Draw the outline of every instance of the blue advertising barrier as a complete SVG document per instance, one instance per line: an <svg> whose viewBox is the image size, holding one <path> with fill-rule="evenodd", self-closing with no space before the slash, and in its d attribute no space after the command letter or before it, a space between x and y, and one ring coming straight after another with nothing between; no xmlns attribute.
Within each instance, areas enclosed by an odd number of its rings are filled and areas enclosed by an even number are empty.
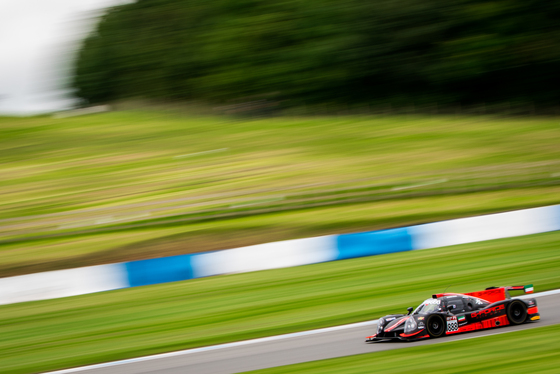
<svg viewBox="0 0 560 374"><path fill-rule="evenodd" d="M339 260L398 252L407 251L412 250L412 238L407 228L392 229L352 234L345 234L337 236L337 242L338 256L333 260Z"/></svg>
<svg viewBox="0 0 560 374"><path fill-rule="evenodd" d="M132 287L186 280L193 278L193 272L191 264L191 259L193 255L179 255L177 256L165 257L152 259L142 260L125 263L129 286Z"/></svg>

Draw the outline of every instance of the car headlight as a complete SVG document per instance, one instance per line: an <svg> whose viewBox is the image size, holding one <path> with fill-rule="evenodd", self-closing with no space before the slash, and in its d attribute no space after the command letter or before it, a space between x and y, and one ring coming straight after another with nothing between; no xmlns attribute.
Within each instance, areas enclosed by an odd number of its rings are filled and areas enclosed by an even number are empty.
<svg viewBox="0 0 560 374"><path fill-rule="evenodd" d="M384 325L385 327L386 322L384 318L380 318L378 321L377 328L377 334L379 334L383 331Z"/></svg>
<svg viewBox="0 0 560 374"><path fill-rule="evenodd" d="M413 331L417 329L417 324L414 318L413 317L409 317L411 318L408 318L405 324L404 332L407 333L413 332Z"/></svg>

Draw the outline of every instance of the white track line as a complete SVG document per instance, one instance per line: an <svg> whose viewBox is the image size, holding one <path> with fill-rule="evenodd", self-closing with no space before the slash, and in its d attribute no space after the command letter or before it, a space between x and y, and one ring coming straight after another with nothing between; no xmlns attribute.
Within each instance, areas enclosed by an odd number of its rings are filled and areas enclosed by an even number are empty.
<svg viewBox="0 0 560 374"><path fill-rule="evenodd" d="M217 345L191 349L141 357L105 363L86 366L44 373L45 374L64 374L90 370L125 364L134 363L184 355L216 350L242 346L292 338L317 334L359 327L372 325L376 324L378 320L372 320L363 322L325 328L300 332L248 340ZM514 297L520 299L533 298L547 296L556 294L560 294L560 289L525 295ZM469 339L505 333L513 331L505 331L474 337L467 337L464 339Z"/></svg>

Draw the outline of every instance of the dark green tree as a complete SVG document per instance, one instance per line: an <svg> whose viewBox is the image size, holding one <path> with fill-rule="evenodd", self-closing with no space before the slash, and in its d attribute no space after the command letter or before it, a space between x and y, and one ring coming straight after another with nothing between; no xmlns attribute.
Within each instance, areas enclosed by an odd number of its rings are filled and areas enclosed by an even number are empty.
<svg viewBox="0 0 560 374"><path fill-rule="evenodd" d="M555 86L560 70L560 6L555 2L540 0L461 0L454 2L439 0L350 0L343 2L332 0L213 0L140 0L135 3L113 8L102 18L95 32L85 40L77 62L74 83L79 95L93 103L128 98L179 99L198 99L214 102L221 102L271 96L286 103L352 103L391 102L397 105L423 102L448 104L511 101L557 104L559 96Z"/></svg>

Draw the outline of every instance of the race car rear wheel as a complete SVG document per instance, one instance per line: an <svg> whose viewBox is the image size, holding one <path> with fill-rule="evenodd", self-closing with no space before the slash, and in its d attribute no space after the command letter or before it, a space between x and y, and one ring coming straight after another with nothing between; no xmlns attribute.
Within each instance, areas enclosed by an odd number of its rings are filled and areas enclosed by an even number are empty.
<svg viewBox="0 0 560 374"><path fill-rule="evenodd" d="M518 325L524 323L527 317L527 307L522 301L518 300L513 300L509 305L507 309L507 317L509 321L512 325Z"/></svg>
<svg viewBox="0 0 560 374"><path fill-rule="evenodd" d="M426 329L431 338L436 338L442 336L445 332L445 323L443 317L439 315L430 315L427 320L426 323Z"/></svg>

